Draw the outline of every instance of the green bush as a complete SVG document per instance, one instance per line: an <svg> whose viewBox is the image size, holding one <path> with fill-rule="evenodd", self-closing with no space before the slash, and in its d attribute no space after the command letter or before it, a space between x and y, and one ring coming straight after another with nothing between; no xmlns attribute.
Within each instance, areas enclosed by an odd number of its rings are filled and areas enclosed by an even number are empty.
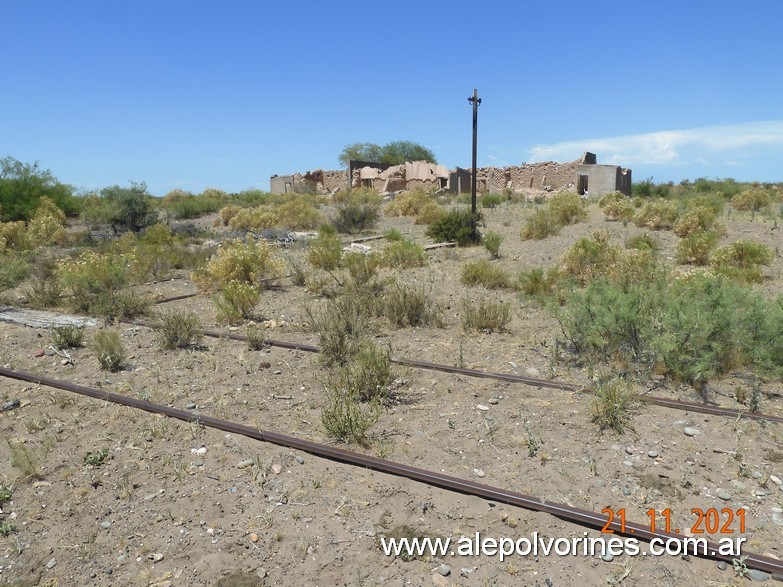
<svg viewBox="0 0 783 587"><path fill-rule="evenodd" d="M348 271L354 284L359 285L367 284L377 275L378 269L381 264L381 256L374 253L366 254L358 252L348 252L343 257L343 264Z"/></svg>
<svg viewBox="0 0 783 587"><path fill-rule="evenodd" d="M628 238L625 243L626 248L655 253L659 252L661 247L660 240L656 237L647 233L636 235Z"/></svg>
<svg viewBox="0 0 783 587"><path fill-rule="evenodd" d="M426 259L426 254L423 247L415 243L406 240L402 240L388 245L381 254L380 261L383 266L398 269L403 269L424 266Z"/></svg>
<svg viewBox="0 0 783 587"><path fill-rule="evenodd" d="M385 214L389 216L418 216L424 208L431 204L437 205L432 195L420 188L398 194L385 208Z"/></svg>
<svg viewBox="0 0 783 587"><path fill-rule="evenodd" d="M0 251L0 291L15 287L27 278L30 272L30 266L25 257L11 252L4 253Z"/></svg>
<svg viewBox="0 0 783 587"><path fill-rule="evenodd" d="M630 428L631 418L631 410L640 403L639 396L635 394L626 381L617 378L599 383L596 387L596 396L591 405L591 421L598 425L601 432L607 429L611 429L618 434L622 434L626 428Z"/></svg>
<svg viewBox="0 0 783 587"><path fill-rule="evenodd" d="M114 372L121 369L125 359L125 350L120 337L119 331L115 330L101 330L96 333L91 341L90 348L95 354L100 365L103 370Z"/></svg>
<svg viewBox="0 0 783 587"><path fill-rule="evenodd" d="M546 207L535 210L527 219L524 227L521 232L521 237L526 240L529 239L541 240L547 237L559 234L562 226L547 207Z"/></svg>
<svg viewBox="0 0 783 587"><path fill-rule="evenodd" d="M253 317L253 313L260 299L262 290L259 285L253 285L243 282L234 280L224 283L219 296L212 298L217 309L217 322L225 324L237 324L243 320Z"/></svg>
<svg viewBox="0 0 783 587"><path fill-rule="evenodd" d="M742 191L731 198L731 204L734 209L746 211L758 211L762 209L767 208L771 205L772 199L770 195L767 191L755 188Z"/></svg>
<svg viewBox="0 0 783 587"><path fill-rule="evenodd" d="M368 317L368 310L375 310L367 307L366 300L356 295L341 295L329 301L319 314L307 309L312 328L319 334L320 358L326 366L347 364L356 352L369 330Z"/></svg>
<svg viewBox="0 0 783 587"><path fill-rule="evenodd" d="M382 406L377 402L372 402L363 408L356 393L337 388L333 390L326 389L326 403L321 410L321 421L329 436L341 442L353 442L365 446L369 443L368 432L379 420L382 412Z"/></svg>
<svg viewBox="0 0 783 587"><path fill-rule="evenodd" d="M388 397L389 387L393 380L391 356L389 349L382 349L368 341L364 341L358 347L353 355L351 361L337 370L334 386L356 397L361 401L385 403Z"/></svg>
<svg viewBox="0 0 783 587"><path fill-rule="evenodd" d="M634 221L637 226L641 228L649 228L655 230L670 229L678 218L679 212L678 206L676 202L663 199L649 201L634 215Z"/></svg>
<svg viewBox="0 0 783 587"><path fill-rule="evenodd" d="M729 245L720 247L713 252L711 259L711 266L715 272L738 281L748 283L758 283L763 281L763 273L760 266L769 266L775 258L775 252L768 246L758 242L746 240L739 240Z"/></svg>
<svg viewBox="0 0 783 587"><path fill-rule="evenodd" d="M246 334L249 350L261 350L267 346L266 328L262 326L251 324L246 328Z"/></svg>
<svg viewBox="0 0 783 587"><path fill-rule="evenodd" d="M354 234L373 228L377 223L380 217L382 198L378 193L369 188L357 188L353 189L337 191L332 198L335 211L331 221L332 225L341 233Z"/></svg>
<svg viewBox="0 0 783 587"><path fill-rule="evenodd" d="M169 312L171 313L160 313L160 324L158 328L158 338L161 349L172 350L192 347L198 345L203 336L203 332L201 324L197 314L190 312Z"/></svg>
<svg viewBox="0 0 783 587"><path fill-rule="evenodd" d="M384 232L383 235L384 239L391 242L395 242L399 241L403 239L403 237L399 230L392 228Z"/></svg>
<svg viewBox="0 0 783 587"><path fill-rule="evenodd" d="M437 242L456 242L458 246L467 246L480 243L481 237L477 229L475 234L472 232L471 225L473 218L472 212L468 209L455 209L441 214L428 226L427 235ZM481 214L477 212L475 220L477 227L483 220Z"/></svg>
<svg viewBox="0 0 783 587"><path fill-rule="evenodd" d="M719 235L714 231L707 232L701 231L690 234L681 240L677 245L675 255L677 262L681 264L689 264L703 266L708 264L711 253L715 247L719 239Z"/></svg>
<svg viewBox="0 0 783 587"><path fill-rule="evenodd" d="M510 275L500 267L484 259L478 261L466 263L462 268L461 275L461 280L463 284L471 286L481 285L489 289L504 289L510 287Z"/></svg>
<svg viewBox="0 0 783 587"><path fill-rule="evenodd" d="M283 274L284 262L277 255L274 248L265 241L255 241L249 239L245 242L238 240L224 242L206 265L193 273L192 278L201 288L208 290L216 290L222 288L223 284L235 281L252 285L259 285L268 280L279 278Z"/></svg>
<svg viewBox="0 0 783 587"><path fill-rule="evenodd" d="M160 209L164 210L172 217L178 219L186 219L197 218L212 213L216 212L225 206L225 197L221 197L208 193L197 195L181 190L173 190L163 197L159 204Z"/></svg>
<svg viewBox="0 0 783 587"><path fill-rule="evenodd" d="M545 271L543 268L536 267L520 271L517 278L516 287L521 293L527 296L541 300L552 294L556 286L558 275L556 270Z"/></svg>
<svg viewBox="0 0 783 587"><path fill-rule="evenodd" d="M636 209L630 199L621 194L622 199L614 199L609 201L601 207L606 217L610 220L627 222L633 219Z"/></svg>
<svg viewBox="0 0 783 587"><path fill-rule="evenodd" d="M715 212L710 208L703 206L694 206L681 215L674 224L673 229L674 234L680 237L686 237L697 232L702 232L716 230L719 228Z"/></svg>
<svg viewBox="0 0 783 587"><path fill-rule="evenodd" d="M500 331L504 331L511 318L511 309L509 304L505 302L479 302L478 304L465 300L462 305L461 324L464 331L482 331L487 333Z"/></svg>
<svg viewBox="0 0 783 587"><path fill-rule="evenodd" d="M481 196L480 201L482 208L492 209L502 204L504 199L501 195L497 194L485 194Z"/></svg>
<svg viewBox="0 0 783 587"><path fill-rule="evenodd" d="M107 217L110 224L116 229L126 229L136 233L144 228L157 222L157 213L154 208L152 197L147 191L146 184L132 182L130 188L124 188L117 185L108 187L101 190L101 197L105 199L105 205L108 209Z"/></svg>
<svg viewBox="0 0 783 587"><path fill-rule="evenodd" d="M51 335L52 345L59 350L67 348L79 348L83 345L84 333L84 328L79 326L71 325L65 325L52 328Z"/></svg>
<svg viewBox="0 0 783 587"><path fill-rule="evenodd" d="M297 230L308 230L316 228L321 223L321 216L316 206L317 200L313 196L297 195L292 195L287 197L285 201L275 209L280 225L287 228Z"/></svg>
<svg viewBox="0 0 783 587"><path fill-rule="evenodd" d="M414 327L432 325L441 326L440 311L431 296L423 286L414 286L395 283L385 291L380 301L380 313L385 317L396 327Z"/></svg>
<svg viewBox="0 0 783 587"><path fill-rule="evenodd" d="M552 196L549 200L548 207L555 222L563 226L580 222L587 218L586 201L581 198L578 194L572 192L562 191Z"/></svg>
<svg viewBox="0 0 783 587"><path fill-rule="evenodd" d="M504 239L503 235L492 231L490 231L483 235L482 242L485 248L490 254L493 259L497 259L500 258L500 247Z"/></svg>

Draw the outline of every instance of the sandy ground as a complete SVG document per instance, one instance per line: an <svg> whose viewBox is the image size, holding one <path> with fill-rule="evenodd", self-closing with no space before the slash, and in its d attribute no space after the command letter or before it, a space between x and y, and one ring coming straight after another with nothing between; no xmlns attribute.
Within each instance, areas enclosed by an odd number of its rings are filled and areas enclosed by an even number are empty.
<svg viewBox="0 0 783 587"><path fill-rule="evenodd" d="M0 378L0 401L20 400L20 407L0 413L0 484L14 484L14 493L0 517L17 528L0 541L0 584L25 585L531 585L731 585L748 581L710 561L674 556L618 556L607 562L596 556L460 556L404 558L383 555L379 540L407 525L415 535L458 539L462 535L496 538L601 536L557 518L446 491L193 425L46 388ZM430 371L397 368L401 398L381 416L369 447L348 447L393 460L592 510L625 508L627 519L644 523L649 509L670 509L673 526L687 531L697 521L691 509L746 509L746 550L781 558L783 512L781 426L643 406L634 413L633 431L601 434L590 421L591 396ZM275 348L251 352L244 343L210 338L197 350L160 351L154 331L134 325L120 325L129 365L118 373L104 374L88 347L72 351L72 365L40 351L49 345L49 332L0 323L0 364L182 408L311 440L330 444L319 415L324 402L323 369L316 354ZM395 329L379 322L376 340L390 341L395 356L590 384L589 372L556 359L557 322L546 312L513 292L468 288L458 282L461 264L489 256L479 248L432 251L426 267L398 272L398 280L427 285L443 308L444 327ZM487 228L506 235L499 264L514 274L525 267L552 265L574 240L597 228L608 229L617 243L642 230L606 221L594 205L589 220L542 241L521 241L518 230L533 208L507 204L487 212ZM265 292L258 311L274 325L269 337L318 345L318 337L308 329L305 307L317 308L324 300L283 280L281 287ZM509 301L515 310L507 333L462 333L459 317L462 299ZM771 221L734 214L722 243L749 237L777 246ZM735 373L708 386L707 398L719 404L738 408L733 392L745 374ZM205 327L216 327L214 306L207 296L168 303L165 308L197 311ZM653 378L637 391L693 400L703 397L692 389ZM177 279L140 288L161 297L197 290L184 274ZM783 414L783 384L766 382L761 411ZM423 245L431 241L409 219L387 218L379 229L394 227ZM777 257L761 290L770 295L781 292L783 261ZM664 256L672 259L676 236L660 231ZM86 456L106 448L109 456L98 467L85 463ZM19 459L26 459L34 475L24 478ZM686 436L685 427L697 427L701 436ZM284 254L302 256L296 246Z"/></svg>

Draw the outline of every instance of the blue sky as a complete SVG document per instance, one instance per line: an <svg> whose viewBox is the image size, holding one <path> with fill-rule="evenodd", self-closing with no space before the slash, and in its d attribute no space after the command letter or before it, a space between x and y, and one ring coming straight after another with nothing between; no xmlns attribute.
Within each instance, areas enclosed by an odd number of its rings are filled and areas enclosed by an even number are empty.
<svg viewBox="0 0 783 587"><path fill-rule="evenodd" d="M432 149L440 162L451 168L471 164L471 110L466 98L479 89L479 165L517 165L523 162L575 160L586 149L597 153L599 162L631 166L635 180L675 181L700 177L768 181L783 181L783 24L783 1L757 0L742 3L699 0L539 2L276 2L175 0L109 1L0 0L0 154L50 169L59 180L87 189L144 181L155 196L177 188L198 192L209 186L234 191L255 187L268 190L270 174L338 168L337 157L346 143L414 140Z"/></svg>

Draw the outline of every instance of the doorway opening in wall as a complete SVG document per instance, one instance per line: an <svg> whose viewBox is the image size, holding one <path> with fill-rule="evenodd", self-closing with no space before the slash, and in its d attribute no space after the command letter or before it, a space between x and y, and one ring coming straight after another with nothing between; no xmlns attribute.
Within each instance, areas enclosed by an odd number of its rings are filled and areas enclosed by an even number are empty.
<svg viewBox="0 0 783 587"><path fill-rule="evenodd" d="M585 196L588 192L588 174L580 174L579 176L577 189L580 196Z"/></svg>
<svg viewBox="0 0 783 587"><path fill-rule="evenodd" d="M284 185L284 193L287 194L291 191L293 191L293 186L292 182L285 182Z"/></svg>

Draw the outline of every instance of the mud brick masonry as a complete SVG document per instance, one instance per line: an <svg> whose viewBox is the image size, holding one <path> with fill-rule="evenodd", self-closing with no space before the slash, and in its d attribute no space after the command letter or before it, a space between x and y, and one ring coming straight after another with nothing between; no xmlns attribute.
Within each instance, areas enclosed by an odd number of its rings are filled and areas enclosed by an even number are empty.
<svg viewBox="0 0 783 587"><path fill-rule="evenodd" d="M274 193L300 192L305 193L330 194L348 187L350 178L350 187L373 187L381 193L389 193L420 188L430 191L444 190L453 193L466 193L470 191L471 170L460 168L450 171L445 166L420 161L391 166L375 163L351 160L347 170L326 171L322 170L281 176L275 175L270 178L270 191ZM494 167L478 168L477 173L477 193L501 193L505 191L530 195L567 190L592 197L597 197L618 191L630 196L632 176L630 169L612 165L599 165L595 154L586 151L580 159L567 163L547 162L500 168Z"/></svg>

